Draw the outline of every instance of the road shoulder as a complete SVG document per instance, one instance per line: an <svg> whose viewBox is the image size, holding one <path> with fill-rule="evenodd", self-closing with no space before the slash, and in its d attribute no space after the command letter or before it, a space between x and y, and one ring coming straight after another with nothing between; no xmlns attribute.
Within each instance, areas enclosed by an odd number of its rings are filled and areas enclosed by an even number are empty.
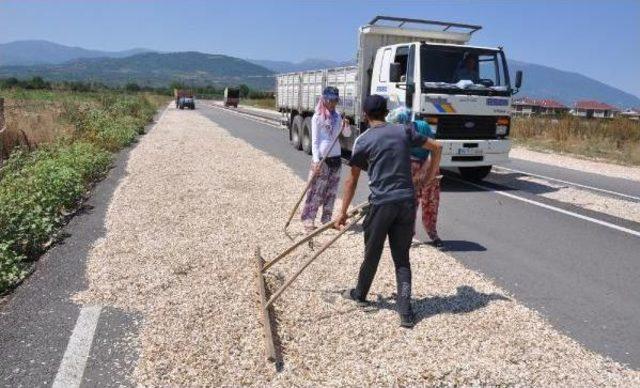
<svg viewBox="0 0 640 388"><path fill-rule="evenodd" d="M548 165L611 177L613 177L640 182L640 167L625 166L594 160L583 159L568 155L553 153L547 153L536 151L520 146L514 146L510 153L510 157Z"/></svg>

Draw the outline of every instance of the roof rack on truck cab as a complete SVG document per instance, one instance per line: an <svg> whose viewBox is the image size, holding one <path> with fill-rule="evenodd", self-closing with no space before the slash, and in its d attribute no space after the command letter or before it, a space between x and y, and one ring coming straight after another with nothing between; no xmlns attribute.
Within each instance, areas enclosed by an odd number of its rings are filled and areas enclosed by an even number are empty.
<svg viewBox="0 0 640 388"><path fill-rule="evenodd" d="M457 28L470 31L462 31L466 33L472 34L482 28L482 26L450 22L437 21L433 20L420 19L404 18L400 17L382 16L378 15L367 24L374 25L385 26L381 24L377 24L377 22L382 21L386 21L401 22L396 26L386 26L389 27L402 28L406 23L412 24L416 24L441 26L446 27L441 31L447 31L451 28Z"/></svg>
<svg viewBox="0 0 640 388"><path fill-rule="evenodd" d="M467 44L471 38L471 35L482 28L482 26L449 22L418 19L384 16L376 16L366 25L360 28L360 32L361 42L363 37L367 36L371 37L369 45L375 42L376 49L379 47L396 43L405 43L415 41L423 41L435 43L445 43L461 45ZM428 26L438 26L438 28L428 28ZM372 55L375 53L371 52L366 54Z"/></svg>

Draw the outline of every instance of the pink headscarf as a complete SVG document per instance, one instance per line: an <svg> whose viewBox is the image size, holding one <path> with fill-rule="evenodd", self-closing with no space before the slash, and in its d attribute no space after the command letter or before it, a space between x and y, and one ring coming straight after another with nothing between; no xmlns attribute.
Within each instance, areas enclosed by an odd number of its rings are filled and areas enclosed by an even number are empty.
<svg viewBox="0 0 640 388"><path fill-rule="evenodd" d="M331 120L332 116L335 111L332 112L325 106L324 102L324 98L320 97L318 102L315 108L315 113L316 113L325 121Z"/></svg>

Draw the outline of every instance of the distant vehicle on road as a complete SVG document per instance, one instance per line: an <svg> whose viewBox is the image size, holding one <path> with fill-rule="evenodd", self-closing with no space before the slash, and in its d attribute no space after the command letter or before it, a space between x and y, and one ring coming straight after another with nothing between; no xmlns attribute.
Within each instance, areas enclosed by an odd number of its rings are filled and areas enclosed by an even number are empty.
<svg viewBox="0 0 640 388"><path fill-rule="evenodd" d="M183 109L187 108L192 110L195 109L195 102L193 97L180 97L178 103L178 107L179 109Z"/></svg>
<svg viewBox="0 0 640 388"><path fill-rule="evenodd" d="M224 106L227 107L232 106L236 108L238 107L239 100L240 94L240 89L238 88L233 88L227 87L224 91Z"/></svg>
<svg viewBox="0 0 640 388"><path fill-rule="evenodd" d="M195 109L195 102L192 90L174 89L174 93L176 108L183 109L187 108L190 109Z"/></svg>
<svg viewBox="0 0 640 388"><path fill-rule="evenodd" d="M289 138L295 148L311 153L311 118L323 87L333 86L339 89L341 99L339 109L351 123L354 136L340 139L342 148L351 151L354 139L368 128L363 118L361 105L368 95L377 94L387 98L389 110L405 105L411 112L411 120L426 120L443 146L442 167L457 168L465 179L482 180L488 175L494 163L507 161L512 142L508 139L511 121L511 99L521 86L522 72L518 71L512 88L505 55L502 48L483 47L467 45L471 35L483 27L475 25L383 16L377 16L368 24L359 28L357 66L351 66L283 74L277 75L276 104L279 111L285 113L289 130Z"/></svg>

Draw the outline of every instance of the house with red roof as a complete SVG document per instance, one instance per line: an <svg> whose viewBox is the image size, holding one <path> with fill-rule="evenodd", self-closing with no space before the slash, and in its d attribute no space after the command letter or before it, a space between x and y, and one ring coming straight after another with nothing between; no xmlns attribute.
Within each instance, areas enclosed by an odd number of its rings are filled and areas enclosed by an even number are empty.
<svg viewBox="0 0 640 388"><path fill-rule="evenodd" d="M574 107L570 112L575 116L590 118L612 118L616 116L620 113L620 109L617 108L608 104L593 100L585 100L581 101L575 101Z"/></svg>
<svg viewBox="0 0 640 388"><path fill-rule="evenodd" d="M512 104L512 111L514 114L529 115L555 115L564 114L569 112L569 107L555 100L549 99L535 99L527 97L523 97L514 101Z"/></svg>

